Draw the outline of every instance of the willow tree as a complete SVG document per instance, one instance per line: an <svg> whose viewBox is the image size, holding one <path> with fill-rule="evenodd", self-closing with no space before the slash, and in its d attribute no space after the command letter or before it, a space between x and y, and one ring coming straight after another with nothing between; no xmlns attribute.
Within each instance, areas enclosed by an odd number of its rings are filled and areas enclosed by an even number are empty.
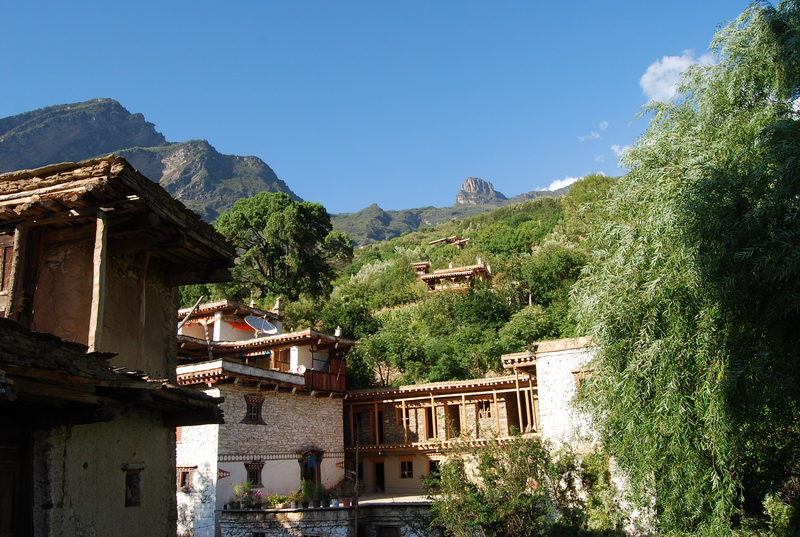
<svg viewBox="0 0 800 537"><path fill-rule="evenodd" d="M761 514L761 502L768 493L795 500L800 457L800 275L800 129L797 104L800 96L800 8L795 0L773 7L765 3L754 4L735 21L717 32L711 47L719 59L714 65L693 67L685 74L677 97L666 103L651 103L644 112L652 114L648 130L627 154L628 174L615 186L593 261L575 292L578 315L598 346L596 373L584 394L606 446L628 476L634 504L646 511L661 532L727 536L739 513Z"/></svg>

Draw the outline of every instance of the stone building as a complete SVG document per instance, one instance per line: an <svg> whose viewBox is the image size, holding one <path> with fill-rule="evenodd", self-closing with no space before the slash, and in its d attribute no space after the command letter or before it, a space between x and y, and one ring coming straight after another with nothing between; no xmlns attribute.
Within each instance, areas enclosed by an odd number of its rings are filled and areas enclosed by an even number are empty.
<svg viewBox="0 0 800 537"><path fill-rule="evenodd" d="M570 405L592 355L588 337L543 342L533 345L529 351L503 356L503 364L508 374L487 378L364 390L349 392L345 400L345 443L347 468L357 474L366 492L394 496L424 495L420 478L433 472L449 450L495 442L511 442L519 434L559 443L567 442L580 447L588 436L586 420Z"/></svg>
<svg viewBox="0 0 800 537"><path fill-rule="evenodd" d="M176 535L175 426L220 422L219 400L177 386L174 315L179 284L229 280L234 252L214 230L121 158L111 157L0 175L0 246L3 250L0 294L0 404L0 535L74 535Z"/></svg>
<svg viewBox="0 0 800 537"><path fill-rule="evenodd" d="M218 515L233 494L233 485L249 481L265 494L285 494L298 490L302 478L331 488L344 478L344 459L342 402L345 395L345 354L353 344L351 340L310 330L280 333L282 321L279 308L269 312L225 300L179 311L180 320L187 320L178 334L178 380L180 385L195 388L215 397L224 397L225 424L180 428L177 454L178 478L183 486L178 492L179 514L179 533L211 537L219 527Z"/></svg>

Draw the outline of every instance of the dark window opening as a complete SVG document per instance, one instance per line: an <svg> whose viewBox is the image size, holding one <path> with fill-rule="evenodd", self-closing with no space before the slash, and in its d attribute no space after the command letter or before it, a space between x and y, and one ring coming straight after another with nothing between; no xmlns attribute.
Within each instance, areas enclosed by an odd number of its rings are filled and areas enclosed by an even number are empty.
<svg viewBox="0 0 800 537"><path fill-rule="evenodd" d="M384 423L383 421L384 415L383 411L378 411L377 414L377 444L384 444Z"/></svg>
<svg viewBox="0 0 800 537"><path fill-rule="evenodd" d="M128 507L141 505L141 498L142 494L141 487L141 470L127 470L125 476L125 506Z"/></svg>
<svg viewBox="0 0 800 537"><path fill-rule="evenodd" d="M400 461L400 479L408 479L413 478L413 461L409 460Z"/></svg>
<svg viewBox="0 0 800 537"><path fill-rule="evenodd" d="M447 427L447 434L448 438L459 437L461 430L460 405L456 404L449 405L445 405L445 412Z"/></svg>
<svg viewBox="0 0 800 537"><path fill-rule="evenodd" d="M435 433L433 419L434 414L432 407L425 407L424 412L425 419L425 423L426 439L431 439L435 438Z"/></svg>

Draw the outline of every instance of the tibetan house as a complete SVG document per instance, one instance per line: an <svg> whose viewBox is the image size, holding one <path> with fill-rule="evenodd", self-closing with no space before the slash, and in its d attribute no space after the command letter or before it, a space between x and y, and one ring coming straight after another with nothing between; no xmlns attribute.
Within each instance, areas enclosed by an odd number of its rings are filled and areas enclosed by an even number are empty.
<svg viewBox="0 0 800 537"><path fill-rule="evenodd" d="M3 250L0 333L0 535L119 535L176 535L175 426L220 423L219 400L176 386L174 311L178 301L177 285L227 280L235 253L214 230L157 185L133 169L123 158L110 157L0 175L0 240Z"/></svg>
<svg viewBox="0 0 800 537"><path fill-rule="evenodd" d="M427 285L429 293L431 292L445 290L454 290L464 292L476 283L490 280L491 276L491 270L489 265L479 260L479 264L459 267L450 267L446 269L441 269L433 271L432 273L428 272L430 267L430 263L416 263L411 265L417 273L419 279Z"/></svg>
<svg viewBox="0 0 800 537"><path fill-rule="evenodd" d="M178 383L216 397L224 397L225 424L180 428L177 461L181 488L178 493L179 511L179 532L212 537L219 524L216 514L233 495L232 485L248 481L265 494L285 494L298 489L301 479L331 487L344 478L343 401L346 393L345 372L345 355L354 344L351 340L310 330L282 333L280 307L266 311L223 300L179 312L180 327L178 337Z"/></svg>
<svg viewBox="0 0 800 537"><path fill-rule="evenodd" d="M366 493L384 493L390 495L424 495L420 478L434 471L447 452L462 446L477 446L490 442L511 442L520 434L560 442L574 440L571 430L576 424L583 427L585 421L569 403L577 391L577 381L584 374L591 352L587 337L543 342L531 347L530 351L502 357L506 374L488 378L362 390L349 392L345 400L345 431L346 467L357 475Z"/></svg>

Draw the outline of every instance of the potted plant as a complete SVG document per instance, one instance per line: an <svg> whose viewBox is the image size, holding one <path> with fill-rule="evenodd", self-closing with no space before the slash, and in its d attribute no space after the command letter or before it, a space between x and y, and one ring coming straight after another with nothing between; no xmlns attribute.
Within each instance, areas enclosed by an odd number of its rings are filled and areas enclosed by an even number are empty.
<svg viewBox="0 0 800 537"><path fill-rule="evenodd" d="M287 500L290 504L292 508L299 508L302 499L302 495L300 491L293 491L288 495Z"/></svg>
<svg viewBox="0 0 800 537"><path fill-rule="evenodd" d="M339 507L340 499L342 495L342 491L340 485L335 485L337 486L332 487L327 490L328 496L330 498L331 506L334 507Z"/></svg>
<svg viewBox="0 0 800 537"><path fill-rule="evenodd" d="M289 501L288 496L279 494L272 494L267 497L268 501L267 500L267 505L272 508L279 508L277 509L283 508L285 504Z"/></svg>
<svg viewBox="0 0 800 537"><path fill-rule="evenodd" d="M316 491L316 487L314 483L310 481L306 480L301 480L300 486L301 500L301 504L303 508L308 508L310 501L314 498Z"/></svg>
<svg viewBox="0 0 800 537"><path fill-rule="evenodd" d="M355 495L355 490L351 487L347 487L342 491L343 496L342 501L343 506L348 507L351 505L352 499Z"/></svg>
<svg viewBox="0 0 800 537"><path fill-rule="evenodd" d="M258 490L250 490L245 493L243 497L243 507L246 509L260 509L263 499L264 495L262 491Z"/></svg>

